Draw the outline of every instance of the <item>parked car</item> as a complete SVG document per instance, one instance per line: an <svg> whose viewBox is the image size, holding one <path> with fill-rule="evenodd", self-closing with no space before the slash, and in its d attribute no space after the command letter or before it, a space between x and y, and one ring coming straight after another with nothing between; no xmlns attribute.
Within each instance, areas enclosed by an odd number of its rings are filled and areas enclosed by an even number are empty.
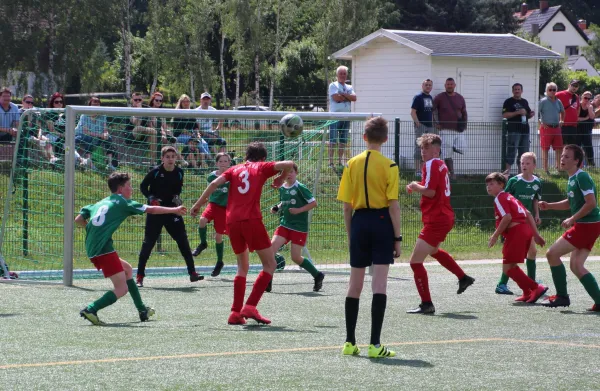
<svg viewBox="0 0 600 391"><path fill-rule="evenodd" d="M231 125L236 128L251 129L259 130L264 129L272 129L276 126L278 126L279 120L267 120L235 119L231 121ZM259 106L253 105L251 106L239 106L234 110L243 111L270 111L268 106Z"/></svg>

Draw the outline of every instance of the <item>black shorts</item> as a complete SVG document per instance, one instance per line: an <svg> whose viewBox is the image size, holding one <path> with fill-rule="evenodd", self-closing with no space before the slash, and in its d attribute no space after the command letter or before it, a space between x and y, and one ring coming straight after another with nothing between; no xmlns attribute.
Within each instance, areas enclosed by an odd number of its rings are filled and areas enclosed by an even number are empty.
<svg viewBox="0 0 600 391"><path fill-rule="evenodd" d="M373 264L381 264L385 265L394 263L394 230L388 208L382 209L360 209L355 211L352 217L350 239L350 263L351 267L362 268L370 266Z"/></svg>
<svg viewBox="0 0 600 391"><path fill-rule="evenodd" d="M0 133L0 144L8 144L12 142L13 141L13 137L8 133Z"/></svg>

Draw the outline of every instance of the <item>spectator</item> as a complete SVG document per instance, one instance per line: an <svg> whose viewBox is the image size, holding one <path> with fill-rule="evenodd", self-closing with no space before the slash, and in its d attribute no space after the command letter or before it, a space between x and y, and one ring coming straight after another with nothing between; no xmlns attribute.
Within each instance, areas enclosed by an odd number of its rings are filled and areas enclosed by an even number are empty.
<svg viewBox="0 0 600 391"><path fill-rule="evenodd" d="M339 66L336 71L337 81L330 84L328 93L329 97L330 112L351 112L351 102L355 102L357 98L352 86L346 84L346 80L348 75L348 68L345 66ZM330 136L329 145L329 167L334 168L333 159L335 147L338 146L338 164L343 166L347 142L348 134L350 127L350 121L337 121L329 127Z"/></svg>
<svg viewBox="0 0 600 391"><path fill-rule="evenodd" d="M562 126L562 137L563 145L573 144L577 145L581 145L580 138L577 132L577 128L579 112L580 101L579 97L576 93L579 87L579 80L572 80L569 85L568 89L556 93L556 98L560 100L565 111L564 119L564 123Z"/></svg>
<svg viewBox="0 0 600 391"><path fill-rule="evenodd" d="M22 127L25 132L20 136L28 139L39 148L44 158L48 160L54 166L59 159L55 157L52 145L47 137L44 136L41 124L40 112L33 112L24 119L25 122ZM28 94L23 97L22 102L22 107L19 113L23 114L26 110L35 109L33 105L34 101L33 96Z"/></svg>
<svg viewBox="0 0 600 391"><path fill-rule="evenodd" d="M555 163L557 171L559 170L560 158L563 146L563 140L560 127L564 121L565 111L561 101L556 97L557 85L552 82L546 84L546 97L539 102L540 118L541 123L540 128L540 142L542 150L542 159L544 172L549 175L548 162L548 153L551 146L554 150L555 154Z"/></svg>
<svg viewBox="0 0 600 391"><path fill-rule="evenodd" d="M595 96L592 103L594 108L595 115L596 119L600 117L600 94L599 94Z"/></svg>
<svg viewBox="0 0 600 391"><path fill-rule="evenodd" d="M43 135L53 147L55 152L60 155L64 155L64 147L66 123L65 113L57 109L64 109L64 96L58 92L56 92L51 97L48 103L48 108L57 110L49 110L44 112L42 119L46 126ZM85 165L89 163L81 157L77 151L74 151L75 159L75 164Z"/></svg>
<svg viewBox="0 0 600 391"><path fill-rule="evenodd" d="M445 84L445 92L440 93L434 98L433 105L433 113L438 115L434 120L442 138L442 156L450 173L451 179L456 179L452 157L453 152L460 154L466 153L467 143L466 138L463 133L466 129L468 115L467 117L466 103L462 95L455 92L456 84L453 78L447 78Z"/></svg>
<svg viewBox="0 0 600 391"><path fill-rule="evenodd" d="M226 152L226 140L218 136L218 132L222 127L222 120L219 120L215 129L213 131L213 119L205 118L207 119L198 119L200 134L209 147L216 149L218 146L218 150L212 152ZM212 96L207 91L201 94L201 104L196 110L204 110L214 111L218 110L211 105Z"/></svg>
<svg viewBox="0 0 600 391"><path fill-rule="evenodd" d="M83 164L87 164L90 168L95 169L91 158L91 154L96 146L100 146L104 149L107 160L107 164L106 169L110 171L115 171L118 165L116 157L116 153L113 147L112 138L108 131L107 120L105 115L84 115L80 117L79 122L75 130L75 140L76 146L82 148L84 157ZM99 97L93 95L89 100L88 105L93 106L100 106L101 102Z"/></svg>
<svg viewBox="0 0 600 391"><path fill-rule="evenodd" d="M183 159L187 162L187 166L193 168L197 168L204 167L204 160L205 156L201 151L198 146L199 146L200 140L196 138L190 138L187 143L187 144L183 149L181 153Z"/></svg>
<svg viewBox="0 0 600 391"><path fill-rule="evenodd" d="M153 121L157 121L155 118L143 117L139 117L131 116L129 119L126 129L126 133L125 140L130 142L135 141L148 141L151 158L156 157L157 149L157 131L153 125ZM132 108L142 108L142 95L137 92L133 92L131 99Z"/></svg>
<svg viewBox="0 0 600 391"><path fill-rule="evenodd" d="M588 166L593 167L595 166L594 157L594 152L592 140L592 130L595 124L595 115L593 106L591 102L592 100L592 94L589 90L582 94L581 100L581 104L578 117L578 122L577 131L582 146L584 150Z"/></svg>
<svg viewBox="0 0 600 391"><path fill-rule="evenodd" d="M162 144L170 143L174 144L176 140L173 135L171 130L167 127L166 118L162 117L158 118L153 116L152 121L152 125L161 135L161 140ZM149 103L149 107L154 109L163 108L163 103L164 99L163 95L159 92L154 92L151 97ZM160 156L156 159L160 162Z"/></svg>
<svg viewBox="0 0 600 391"><path fill-rule="evenodd" d="M507 146L505 165L505 173L510 173L510 169L514 162L515 156L517 156L517 162L521 162L521 157L524 153L529 151L530 143L530 132L528 120L533 117L535 113L530 108L527 100L522 97L523 87L521 83L517 83L512 86L513 97L506 99L503 105L503 118L507 119L508 123ZM520 164L517 164L520 172Z"/></svg>
<svg viewBox="0 0 600 391"><path fill-rule="evenodd" d="M422 161L421 154L421 149L417 144L416 140L424 134L429 133L433 133L437 134L437 130L434 130L433 125L433 98L430 94L432 90L433 84L432 79L425 79L422 84L422 92L414 96L411 107L411 116L414 122L415 140L414 158L415 174L417 177L421 177L421 165Z"/></svg>
<svg viewBox="0 0 600 391"><path fill-rule="evenodd" d="M0 107L2 111L0 114L0 144L6 144L12 142L18 131L20 115L18 106L11 102L12 93L11 90L6 87L2 87L0 91Z"/></svg>
<svg viewBox="0 0 600 391"><path fill-rule="evenodd" d="M173 130L173 134L179 144L186 145L190 138L196 138L200 140L199 148L203 154L209 154L208 144L202 139L199 133L199 126L195 118L172 118L171 123ZM175 109L183 109L187 110L190 109L191 103L190 97L184 94L180 97ZM185 160L180 157L179 155L179 160Z"/></svg>

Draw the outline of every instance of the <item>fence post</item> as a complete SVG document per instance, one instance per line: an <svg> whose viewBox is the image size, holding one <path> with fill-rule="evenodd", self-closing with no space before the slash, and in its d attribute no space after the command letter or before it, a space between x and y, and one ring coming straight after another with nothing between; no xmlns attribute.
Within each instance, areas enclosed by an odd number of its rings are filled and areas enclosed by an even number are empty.
<svg viewBox="0 0 600 391"><path fill-rule="evenodd" d="M400 142L400 118L396 116L395 120L394 133L394 159L400 170L400 150L399 146Z"/></svg>
<svg viewBox="0 0 600 391"><path fill-rule="evenodd" d="M506 118L502 120L502 132L501 149L502 147L501 154L501 163L500 170L502 173L505 169L504 166L506 158L507 140L508 126L508 122Z"/></svg>

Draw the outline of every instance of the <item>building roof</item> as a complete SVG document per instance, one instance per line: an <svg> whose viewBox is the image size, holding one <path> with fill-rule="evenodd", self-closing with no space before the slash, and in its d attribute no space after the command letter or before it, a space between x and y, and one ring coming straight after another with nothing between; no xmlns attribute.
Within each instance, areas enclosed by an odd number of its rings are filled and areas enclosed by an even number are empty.
<svg viewBox="0 0 600 391"><path fill-rule="evenodd" d="M335 59L352 59L352 52L379 37L384 37L429 56L492 58L515 58L538 59L558 59L562 55L511 34L488 34L452 33L393 30L381 29L332 54Z"/></svg>
<svg viewBox="0 0 600 391"><path fill-rule="evenodd" d="M549 7L545 10L537 9L528 11L526 15L523 17L519 11L513 15L520 21L522 21L521 29L528 34L533 35L533 25L537 23L540 31L545 28L556 15L561 11L586 42L589 40L587 35L578 25L568 13L560 5L558 6Z"/></svg>

